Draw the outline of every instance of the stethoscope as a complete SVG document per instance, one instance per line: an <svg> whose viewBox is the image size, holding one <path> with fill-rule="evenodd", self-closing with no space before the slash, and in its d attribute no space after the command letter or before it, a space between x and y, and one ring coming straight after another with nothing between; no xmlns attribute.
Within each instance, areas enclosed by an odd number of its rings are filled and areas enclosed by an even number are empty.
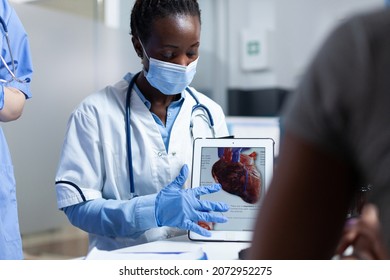
<svg viewBox="0 0 390 280"><path fill-rule="evenodd" d="M10 81L14 80L18 82L23 83L29 82L29 79L22 80L16 77L15 72L16 69L15 64L10 45L10 42L8 34L8 29L6 24L2 17L0 17L0 22L2 26L3 33L6 40L9 55L11 59L11 61L12 71L9 67L3 56L0 53L0 58L2 62L2 63L11 76L11 80L0 79L0 82L5 83L12 82Z"/></svg>
<svg viewBox="0 0 390 280"><path fill-rule="evenodd" d="M130 184L130 199L136 197L135 191L134 180L132 159L131 142L131 136L130 105L131 93L134 87L135 82L140 73L135 74L131 80L127 91L126 100L126 131L127 151L127 155ZM188 87L186 87L186 91L192 96L196 103L192 108L190 125L191 137L194 138L193 131L193 118L195 110L200 110L204 113L195 115L202 118L208 125L212 133L212 136L215 137L216 136L214 126L214 121L210 111L206 106L202 104L192 90Z"/></svg>

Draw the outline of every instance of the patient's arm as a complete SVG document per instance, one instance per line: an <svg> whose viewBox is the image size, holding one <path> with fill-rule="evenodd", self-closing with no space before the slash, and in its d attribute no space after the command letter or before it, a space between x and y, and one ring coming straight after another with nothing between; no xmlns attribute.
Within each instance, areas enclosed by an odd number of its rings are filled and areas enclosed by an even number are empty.
<svg viewBox="0 0 390 280"><path fill-rule="evenodd" d="M272 182L267 193L258 218L251 249L248 255L249 259L329 259L333 256L341 235L348 209L352 199L356 184L353 179L352 172L347 164L335 154L331 154L295 135L286 130L284 143L281 147L279 160L273 176Z"/></svg>
<svg viewBox="0 0 390 280"><path fill-rule="evenodd" d="M373 204L368 204L363 207L362 212L360 217L348 220L345 226L342 238L336 251L336 255L343 259L364 259L368 260L381 259L389 259L384 242L381 230L381 226L379 220L379 216L377 208ZM347 248L353 248L349 255L344 252L348 252Z"/></svg>

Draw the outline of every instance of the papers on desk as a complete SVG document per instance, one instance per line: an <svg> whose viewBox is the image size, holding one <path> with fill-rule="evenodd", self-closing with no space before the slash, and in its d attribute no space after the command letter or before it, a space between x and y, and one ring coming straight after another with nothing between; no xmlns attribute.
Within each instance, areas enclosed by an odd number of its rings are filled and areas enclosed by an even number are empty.
<svg viewBox="0 0 390 280"><path fill-rule="evenodd" d="M97 249L96 247L91 250L85 259L88 260L207 260L207 256L200 245L176 242L175 241L175 246L167 246L167 242L162 241L153 242L153 247L149 246L136 246L110 251L106 251Z"/></svg>

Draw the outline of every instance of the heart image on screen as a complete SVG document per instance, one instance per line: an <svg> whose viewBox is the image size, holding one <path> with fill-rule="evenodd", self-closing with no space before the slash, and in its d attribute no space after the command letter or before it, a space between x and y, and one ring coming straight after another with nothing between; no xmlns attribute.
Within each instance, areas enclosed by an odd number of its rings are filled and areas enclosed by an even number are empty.
<svg viewBox="0 0 390 280"><path fill-rule="evenodd" d="M223 190L231 194L239 196L246 202L252 204L256 203L261 197L262 186L261 175L255 164L257 153L255 152L248 154L241 153L250 148L218 148L218 154L219 160L213 164L211 172L214 179L217 183L221 184Z"/></svg>

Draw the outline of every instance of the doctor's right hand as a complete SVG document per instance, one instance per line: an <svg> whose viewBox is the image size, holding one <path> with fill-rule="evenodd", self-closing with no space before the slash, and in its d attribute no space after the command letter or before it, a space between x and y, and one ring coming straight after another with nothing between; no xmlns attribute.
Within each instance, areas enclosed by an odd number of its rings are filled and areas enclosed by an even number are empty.
<svg viewBox="0 0 390 280"><path fill-rule="evenodd" d="M217 192L221 189L221 185L217 184L207 186L203 186L191 189L184 189L182 188L188 176L188 166L184 165L179 174L174 181L162 189L157 195L155 203L155 215L158 226L169 226L192 231L204 236L211 236L211 233L197 224L201 221L216 223L222 223L227 222L227 218L221 215L210 213L210 211L219 212L225 212L229 210L229 206L224 203L200 200L198 196L202 195Z"/></svg>

